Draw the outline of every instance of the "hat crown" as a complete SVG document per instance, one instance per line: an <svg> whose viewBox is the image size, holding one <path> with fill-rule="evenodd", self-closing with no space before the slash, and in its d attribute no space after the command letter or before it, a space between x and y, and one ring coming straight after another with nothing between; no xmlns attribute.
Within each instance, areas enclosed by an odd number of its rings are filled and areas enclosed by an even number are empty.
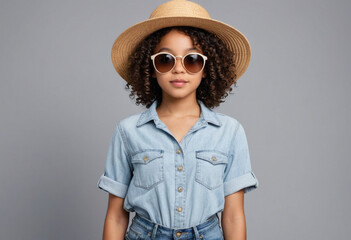
<svg viewBox="0 0 351 240"><path fill-rule="evenodd" d="M158 6L151 14L149 18L150 19L164 17L189 17L206 18L210 19L210 15L209 14L203 7L196 3L190 1L184 0L171 0Z"/></svg>

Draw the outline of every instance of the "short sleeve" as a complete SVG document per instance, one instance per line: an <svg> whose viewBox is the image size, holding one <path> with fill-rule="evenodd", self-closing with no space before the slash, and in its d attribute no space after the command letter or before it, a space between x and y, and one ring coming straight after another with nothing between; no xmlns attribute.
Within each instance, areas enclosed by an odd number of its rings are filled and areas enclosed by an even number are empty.
<svg viewBox="0 0 351 240"><path fill-rule="evenodd" d="M97 187L118 197L125 198L132 175L131 171L131 167L129 159L129 155L125 146L123 134L120 124L117 124L111 141L109 147L107 155L104 174L98 179Z"/></svg>
<svg viewBox="0 0 351 240"><path fill-rule="evenodd" d="M228 164L225 170L224 179L224 195L226 196L236 192L242 189L244 189L245 194L246 193L257 188L258 186L258 181L255 175L251 169L250 157L248 145L246 135L244 129L239 122L235 130L234 139L232 144L232 148L230 156L228 160Z"/></svg>

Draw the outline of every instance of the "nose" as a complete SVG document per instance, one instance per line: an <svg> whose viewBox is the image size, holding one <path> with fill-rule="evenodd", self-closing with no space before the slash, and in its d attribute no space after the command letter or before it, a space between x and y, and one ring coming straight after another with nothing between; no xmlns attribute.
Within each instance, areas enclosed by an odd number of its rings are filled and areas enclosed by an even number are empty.
<svg viewBox="0 0 351 240"><path fill-rule="evenodd" d="M182 64L182 58L181 56L177 56L176 59L175 65L172 72L175 73L179 73L183 72L184 74L185 70Z"/></svg>

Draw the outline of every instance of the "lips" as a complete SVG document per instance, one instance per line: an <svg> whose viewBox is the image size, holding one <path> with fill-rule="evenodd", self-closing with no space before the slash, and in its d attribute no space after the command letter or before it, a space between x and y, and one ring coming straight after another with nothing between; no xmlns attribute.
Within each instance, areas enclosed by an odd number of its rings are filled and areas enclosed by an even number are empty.
<svg viewBox="0 0 351 240"><path fill-rule="evenodd" d="M180 82L186 83L187 81L181 79L177 79L175 80L170 81L173 82L179 82L182 83Z"/></svg>
<svg viewBox="0 0 351 240"><path fill-rule="evenodd" d="M188 81L186 81L182 79L176 79L169 82L171 83L171 84L176 87L181 87L185 85Z"/></svg>

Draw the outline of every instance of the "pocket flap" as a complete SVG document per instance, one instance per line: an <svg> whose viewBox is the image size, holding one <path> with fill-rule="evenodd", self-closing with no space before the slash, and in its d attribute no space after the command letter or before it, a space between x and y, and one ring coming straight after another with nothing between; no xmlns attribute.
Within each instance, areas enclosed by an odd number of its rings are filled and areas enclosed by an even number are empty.
<svg viewBox="0 0 351 240"><path fill-rule="evenodd" d="M155 149L151 149L153 150L147 150L140 152L137 153L133 155L131 159L132 163L141 163L146 164L155 159L159 158L163 156L163 150Z"/></svg>
<svg viewBox="0 0 351 240"><path fill-rule="evenodd" d="M199 150L201 151L196 151L196 157L200 159L205 160L215 165L216 164L228 163L228 157L223 153L217 151L211 150Z"/></svg>

